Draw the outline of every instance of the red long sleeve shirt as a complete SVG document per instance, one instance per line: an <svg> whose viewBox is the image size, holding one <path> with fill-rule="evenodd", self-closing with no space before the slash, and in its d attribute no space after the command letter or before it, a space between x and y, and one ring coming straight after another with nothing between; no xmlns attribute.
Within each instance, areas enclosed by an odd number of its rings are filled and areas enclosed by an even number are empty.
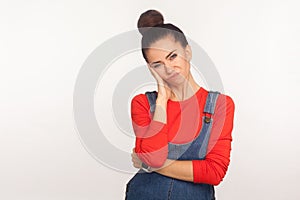
<svg viewBox="0 0 300 200"><path fill-rule="evenodd" d="M135 152L143 162L153 167L161 167L167 158L168 154L168 142L179 144L189 142L196 138L200 132L202 125L202 117L208 91L201 87L193 96L183 101L176 101L168 100L167 105L167 124L153 120L150 111L150 107L147 98L145 94L139 94L134 97L131 102L131 115L133 128L136 136ZM214 114L212 116L213 121L210 138L208 145L207 154L205 160L192 160L193 168L193 179L194 183L205 183L214 185L218 185L223 179L227 171L230 160L231 143L232 139L231 133L233 128L234 109L235 109L233 100L228 95L220 94L217 100Z"/></svg>

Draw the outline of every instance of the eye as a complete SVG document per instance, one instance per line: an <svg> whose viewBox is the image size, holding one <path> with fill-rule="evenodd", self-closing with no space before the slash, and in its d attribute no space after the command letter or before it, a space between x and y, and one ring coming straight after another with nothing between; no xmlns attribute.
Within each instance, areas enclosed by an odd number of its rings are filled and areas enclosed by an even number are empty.
<svg viewBox="0 0 300 200"><path fill-rule="evenodd" d="M150 66L153 68L156 68L161 66L161 64L155 64Z"/></svg>
<svg viewBox="0 0 300 200"><path fill-rule="evenodd" d="M177 56L177 54L172 54L170 57L171 60L175 59Z"/></svg>

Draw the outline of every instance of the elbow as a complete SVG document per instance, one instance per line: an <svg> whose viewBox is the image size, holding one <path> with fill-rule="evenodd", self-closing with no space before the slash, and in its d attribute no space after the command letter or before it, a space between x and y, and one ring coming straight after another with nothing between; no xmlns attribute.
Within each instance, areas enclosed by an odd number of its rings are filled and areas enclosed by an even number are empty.
<svg viewBox="0 0 300 200"><path fill-rule="evenodd" d="M203 179L199 180L195 180L195 177L193 182L198 184L199 183L204 183L216 186L218 186L222 181L224 179L218 176L216 177L211 177L205 180Z"/></svg>
<svg viewBox="0 0 300 200"><path fill-rule="evenodd" d="M194 162L194 168L193 166L194 172L193 170L194 176L194 182L197 183L204 183L216 186L220 184L225 176L227 169L227 167L219 167L221 166L214 164L216 163L211 163L207 165L206 164L208 163L202 162ZM204 165L198 165L202 163Z"/></svg>
<svg viewBox="0 0 300 200"><path fill-rule="evenodd" d="M219 185L223 180L225 176L227 169L227 168L223 170L220 171L222 172L217 173L216 171L215 176L215 177L212 182L211 184L215 186Z"/></svg>
<svg viewBox="0 0 300 200"><path fill-rule="evenodd" d="M214 181L213 180L211 184L215 186L217 186L222 182L223 178L221 177L217 177Z"/></svg>

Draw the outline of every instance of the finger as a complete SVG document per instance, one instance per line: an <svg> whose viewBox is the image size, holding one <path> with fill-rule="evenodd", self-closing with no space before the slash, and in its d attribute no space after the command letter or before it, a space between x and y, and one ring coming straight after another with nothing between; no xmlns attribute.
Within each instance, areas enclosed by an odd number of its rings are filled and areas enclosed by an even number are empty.
<svg viewBox="0 0 300 200"><path fill-rule="evenodd" d="M132 153L132 157L138 158L137 154L136 153Z"/></svg>
<svg viewBox="0 0 300 200"><path fill-rule="evenodd" d="M160 83L163 81L161 77L159 75L152 67L148 66L149 69L151 73L158 82L159 80L159 84Z"/></svg>
<svg viewBox="0 0 300 200"><path fill-rule="evenodd" d="M132 157L132 162L137 162L137 163L141 162L141 160L135 157Z"/></svg>
<svg viewBox="0 0 300 200"><path fill-rule="evenodd" d="M137 160L132 159L132 163L136 164L140 164L141 162Z"/></svg>
<svg viewBox="0 0 300 200"><path fill-rule="evenodd" d="M135 162L141 162L141 160L137 158L134 157L131 159Z"/></svg>
<svg viewBox="0 0 300 200"><path fill-rule="evenodd" d="M140 163L142 162L137 162L133 161L133 166L136 168L140 168L142 164Z"/></svg>

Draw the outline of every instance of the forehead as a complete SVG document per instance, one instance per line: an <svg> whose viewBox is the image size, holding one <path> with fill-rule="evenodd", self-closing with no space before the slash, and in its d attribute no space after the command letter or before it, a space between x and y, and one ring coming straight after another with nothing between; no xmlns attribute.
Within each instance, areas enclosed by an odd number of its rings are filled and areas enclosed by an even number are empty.
<svg viewBox="0 0 300 200"><path fill-rule="evenodd" d="M181 46L180 42L176 42L174 38L170 37L165 37L151 44L149 49L147 49L147 56L149 60L156 59L159 57L163 57L167 55L168 53L177 49L177 52L179 52L183 50L182 46Z"/></svg>

